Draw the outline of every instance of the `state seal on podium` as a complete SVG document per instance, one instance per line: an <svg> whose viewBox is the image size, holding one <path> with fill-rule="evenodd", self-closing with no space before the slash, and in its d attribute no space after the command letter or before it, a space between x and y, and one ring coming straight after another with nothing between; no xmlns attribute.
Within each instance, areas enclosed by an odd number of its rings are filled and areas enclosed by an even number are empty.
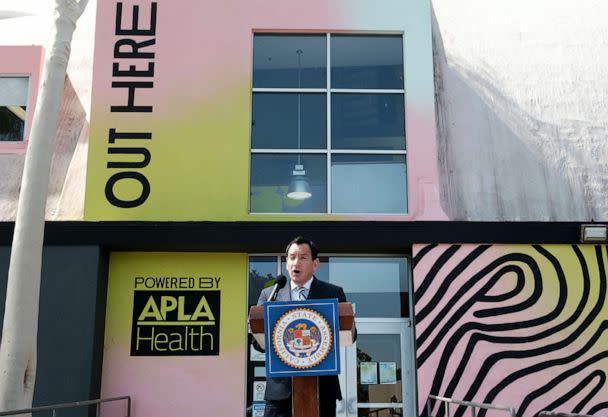
<svg viewBox="0 0 608 417"><path fill-rule="evenodd" d="M337 375L340 371L339 351L338 304L337 299L321 299L317 300L276 302L264 303L264 314L266 346L272 347L266 350L266 368L267 377Z"/></svg>
<svg viewBox="0 0 608 417"><path fill-rule="evenodd" d="M272 332L272 338L273 346L280 360L286 364L298 369L308 369L317 365L325 359L331 350L333 336L332 331L326 319L318 312L309 308L295 308L284 313L277 321Z"/></svg>

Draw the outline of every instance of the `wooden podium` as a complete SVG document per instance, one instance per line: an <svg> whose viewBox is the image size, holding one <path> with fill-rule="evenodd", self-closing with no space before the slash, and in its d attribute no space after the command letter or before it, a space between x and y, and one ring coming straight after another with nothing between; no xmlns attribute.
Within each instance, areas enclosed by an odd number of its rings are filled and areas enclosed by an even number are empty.
<svg viewBox="0 0 608 417"><path fill-rule="evenodd" d="M319 377L315 376L300 376L292 378L292 417L319 417ZM339 318L340 347L349 346L354 342L355 330L355 324L353 308L351 303L343 302L338 304ZM249 314L249 320L251 332L258 344L265 349L264 330L264 310L263 306L251 306Z"/></svg>

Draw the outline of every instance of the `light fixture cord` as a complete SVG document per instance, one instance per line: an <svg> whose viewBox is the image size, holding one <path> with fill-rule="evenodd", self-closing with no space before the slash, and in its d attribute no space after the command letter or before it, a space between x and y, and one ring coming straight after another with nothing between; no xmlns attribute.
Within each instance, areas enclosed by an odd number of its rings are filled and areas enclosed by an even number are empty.
<svg viewBox="0 0 608 417"><path fill-rule="evenodd" d="M298 91L298 101L297 105L298 119L297 127L298 151L300 150L300 125L301 121L300 112L301 105L300 101L301 97L301 93L302 92ZM300 48L296 52L298 55L298 89L302 88L301 87L301 56L303 52ZM298 153L298 165L301 165L300 157L302 156L299 151Z"/></svg>

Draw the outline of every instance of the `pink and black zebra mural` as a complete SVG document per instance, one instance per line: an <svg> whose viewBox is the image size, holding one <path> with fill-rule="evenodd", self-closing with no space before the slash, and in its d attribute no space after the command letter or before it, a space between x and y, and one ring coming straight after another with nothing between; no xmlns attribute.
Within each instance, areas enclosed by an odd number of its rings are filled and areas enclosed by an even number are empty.
<svg viewBox="0 0 608 417"><path fill-rule="evenodd" d="M419 412L424 416L428 394L437 395L461 400L513 406L519 416L534 416L543 410L561 412L608 416L608 310L607 287L608 252L606 246L582 245L415 245L413 253ZM470 412L463 407L453 407L452 415L459 417ZM433 403L433 415L445 415L438 403ZM504 415L497 412L480 410L479 416Z"/></svg>

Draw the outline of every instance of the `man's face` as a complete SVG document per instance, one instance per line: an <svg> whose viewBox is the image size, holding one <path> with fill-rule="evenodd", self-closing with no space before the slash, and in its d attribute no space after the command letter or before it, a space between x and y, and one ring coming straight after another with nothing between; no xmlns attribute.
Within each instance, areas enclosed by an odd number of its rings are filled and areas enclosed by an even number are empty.
<svg viewBox="0 0 608 417"><path fill-rule="evenodd" d="M313 260L311 250L308 244L292 244L289 249L287 255L287 270L292 280L296 285L300 286L306 283L312 276L319 264L319 258Z"/></svg>

